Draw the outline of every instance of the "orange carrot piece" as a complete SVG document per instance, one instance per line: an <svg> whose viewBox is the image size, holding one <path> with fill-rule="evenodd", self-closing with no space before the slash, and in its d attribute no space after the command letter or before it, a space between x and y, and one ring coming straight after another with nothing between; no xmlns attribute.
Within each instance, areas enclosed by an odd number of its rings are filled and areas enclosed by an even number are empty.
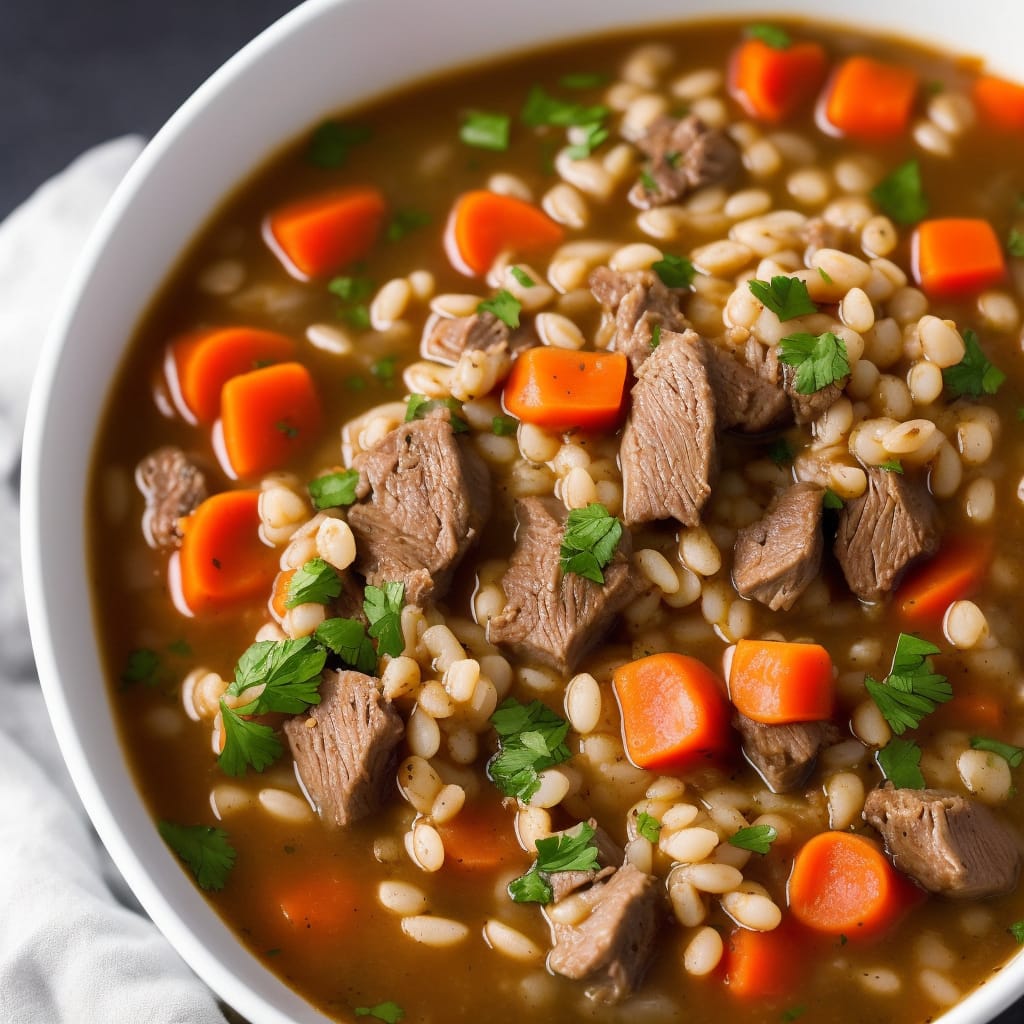
<svg viewBox="0 0 1024 1024"><path fill-rule="evenodd" d="M977 692L964 692L958 689L952 700L942 705L937 709L934 720L954 729L969 729L973 731L990 735L1001 736L1006 724L1004 705L999 699L989 694Z"/></svg>
<svg viewBox="0 0 1024 1024"><path fill-rule="evenodd" d="M798 921L814 931L850 938L874 937L897 921L909 905L909 884L898 874L879 847L869 839L849 832L829 831L813 836L796 854L788 884L790 910Z"/></svg>
<svg viewBox="0 0 1024 1024"><path fill-rule="evenodd" d="M992 545L989 539L955 538L946 543L936 555L909 573L896 592L896 604L901 618L907 623L918 627L940 623L949 605L974 593L983 581L992 557Z"/></svg>
<svg viewBox="0 0 1024 1024"><path fill-rule="evenodd" d="M784 921L778 928L767 932L759 932L741 928L733 930L726 941L723 961L726 986L731 994L744 999L778 999L790 995L795 987L804 959L798 946L799 940L794 929Z"/></svg>
<svg viewBox="0 0 1024 1024"><path fill-rule="evenodd" d="M227 327L196 331L175 340L170 347L168 365L169 375L173 375L172 388L179 394L186 410L200 423L212 423L219 416L222 386L233 376L270 364L294 358L296 345L289 337L275 332L246 327Z"/></svg>
<svg viewBox="0 0 1024 1024"><path fill-rule="evenodd" d="M776 641L739 640L733 652L728 681L730 699L737 710L747 717L766 724L776 724L829 719L833 713L835 696L833 665L829 653L821 645Z"/></svg>
<svg viewBox="0 0 1024 1024"><path fill-rule="evenodd" d="M773 123L782 121L810 101L820 88L827 69L827 56L821 44L809 41L795 43L784 49L776 49L756 37L744 41L734 52L730 61L729 76L730 92L752 117Z"/></svg>
<svg viewBox="0 0 1024 1024"><path fill-rule="evenodd" d="M182 596L190 611L197 614L264 594L271 583L277 570L277 559L273 549L263 544L259 536L260 520L258 508L259 492L255 490L219 492L202 502L191 515L182 520L183 541L176 558Z"/></svg>
<svg viewBox="0 0 1024 1024"><path fill-rule="evenodd" d="M283 620L288 610L286 604L288 597L288 591L291 581L295 574L295 568L279 571L274 581L269 606L271 611L279 622Z"/></svg>
<svg viewBox="0 0 1024 1024"><path fill-rule="evenodd" d="M1002 246L992 226L986 220L970 218L948 218L922 221L918 226L912 240L912 265L917 282L930 298L961 298L968 297L1004 280L1007 273Z"/></svg>
<svg viewBox="0 0 1024 1024"><path fill-rule="evenodd" d="M285 889L276 891L273 897L290 929L299 934L306 933L312 942L325 939L333 939L355 931L360 919L360 900L364 891L356 880L323 873L310 876L288 878Z"/></svg>
<svg viewBox="0 0 1024 1024"><path fill-rule="evenodd" d="M527 349L515 361L502 393L503 402L508 412L522 421L556 431L578 428L589 430L609 430L615 428L623 416L629 362L622 353L583 352L544 346Z"/></svg>
<svg viewBox="0 0 1024 1024"><path fill-rule="evenodd" d="M448 218L445 234L445 248L452 265L463 274L474 276L483 275L502 251L517 253L548 249L558 244L564 238L564 229L537 207L519 198L483 190L474 190L459 195Z"/></svg>
<svg viewBox="0 0 1024 1024"><path fill-rule="evenodd" d="M320 277L336 272L366 255L378 236L386 210L386 199L377 188L370 186L355 186L321 194L278 208L268 216L266 229L269 241L290 272L302 278Z"/></svg>
<svg viewBox="0 0 1024 1024"><path fill-rule="evenodd" d="M730 750L731 741L727 706L719 680L709 668L695 658L675 653L661 653L622 665L613 673L613 688L619 705L626 748L629 758L639 767L664 771L684 770L702 760L712 759Z"/></svg>
<svg viewBox="0 0 1024 1024"><path fill-rule="evenodd" d="M246 478L283 465L315 438L321 424L321 409L315 386L308 370L299 363L281 363L233 377L223 386L221 408L224 449L232 470L239 478Z"/></svg>
<svg viewBox="0 0 1024 1024"><path fill-rule="evenodd" d="M882 62L869 57L853 56L844 61L834 74L826 89L823 112L825 118L839 134L864 139L884 139L903 134L907 129L918 86L918 76L909 68Z"/></svg>
<svg viewBox="0 0 1024 1024"><path fill-rule="evenodd" d="M1018 132L1024 130L1024 86L990 75L981 75L974 81L972 90L974 102L981 119L997 130Z"/></svg>
<svg viewBox="0 0 1024 1024"><path fill-rule="evenodd" d="M499 803L492 801L476 801L463 807L453 819L437 826L445 847L445 867L470 871L489 871L506 865L517 866L528 863L529 859L516 839L514 819Z"/></svg>

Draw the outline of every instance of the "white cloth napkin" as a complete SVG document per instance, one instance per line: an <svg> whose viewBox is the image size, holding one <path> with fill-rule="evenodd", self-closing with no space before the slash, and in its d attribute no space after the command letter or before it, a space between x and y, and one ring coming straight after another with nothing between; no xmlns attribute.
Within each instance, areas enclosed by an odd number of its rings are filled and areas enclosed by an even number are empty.
<svg viewBox="0 0 1024 1024"><path fill-rule="evenodd" d="M215 999L138 909L90 826L58 751L35 675L28 637L18 550L17 487L24 416L31 376L54 303L100 210L142 146L142 140L131 135L92 149L41 188L0 226L0 606L0 1022L12 1024L225 1024Z"/></svg>

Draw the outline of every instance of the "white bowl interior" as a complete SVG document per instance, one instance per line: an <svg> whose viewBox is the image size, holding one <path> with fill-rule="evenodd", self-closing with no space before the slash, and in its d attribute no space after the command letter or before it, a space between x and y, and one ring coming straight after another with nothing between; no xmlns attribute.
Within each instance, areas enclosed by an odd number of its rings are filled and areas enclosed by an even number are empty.
<svg viewBox="0 0 1024 1024"><path fill-rule="evenodd" d="M192 885L158 836L125 765L96 648L84 551L86 539L82 518L97 423L107 400L111 378L146 306L180 254L227 193L286 141L324 115L441 69L570 37L638 25L728 14L765 14L765 4L749 0L634 0L627 5L595 0L527 0L489 5L483 18L478 0L311 0L266 31L209 80L168 123L134 166L102 218L62 305L44 349L30 407L23 475L23 538L24 578L38 666L54 726L74 780L103 840L147 911L193 967L223 998L256 1024L323 1021L322 1016L274 977L243 948ZM1024 25L1024 7L998 1L972 7L955 0L934 0L926 6L907 0L862 0L855 11L819 0L784 0L773 5L770 16L795 15L856 23L983 57L1011 75ZM981 1024L1024 990L1024 961L1019 961L942 1019L945 1024ZM53 500L47 482L61 480L61 498Z"/></svg>

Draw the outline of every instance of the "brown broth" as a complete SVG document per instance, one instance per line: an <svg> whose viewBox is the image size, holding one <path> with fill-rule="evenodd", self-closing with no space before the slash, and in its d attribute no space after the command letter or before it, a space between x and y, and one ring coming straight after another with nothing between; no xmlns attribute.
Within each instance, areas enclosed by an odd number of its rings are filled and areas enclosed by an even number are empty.
<svg viewBox="0 0 1024 1024"><path fill-rule="evenodd" d="M404 341L369 335L353 357L330 355L301 340L309 323L336 323L338 300L322 287L292 281L260 238L267 209L333 184L374 180L397 205L427 212L431 223L397 242L377 244L362 271L379 283L424 266L434 272L438 293L477 289L444 260L440 237L452 197L504 169L517 173L538 196L556 180L547 167L561 131L536 134L515 126L507 154L468 149L457 142L458 115L470 108L515 113L535 81L556 92L562 72L617 69L640 37L593 41L430 82L344 117L373 127L374 137L336 171L314 168L304 159L306 135L251 177L196 240L147 314L119 371L94 455L90 512L92 569L98 630L128 762L156 820L211 823L210 787L225 780L210 749L210 727L184 718L177 686L190 669L201 664L227 678L267 614L261 602L188 620L170 605L165 555L148 549L138 528L143 503L130 483L138 459L158 445L177 444L216 463L207 434L168 414L161 373L165 347L173 336L200 326L238 321L292 334L321 388L327 418L319 443L288 468L304 481L339 461L338 439L343 423L377 404L402 398L401 368L418 358L418 328ZM254 801L224 823L239 856L227 886L209 902L266 966L332 1018L348 1019L350 1008L394 1000L414 1022L546 1019L654 1022L662 1020L776 1022L788 1010L808 1021L925 1021L942 1009L919 992L915 940L924 933L942 937L957 962L945 972L965 994L1000 968L1016 949L1006 927L1024 916L1024 890L984 904L992 923L981 935L971 933L960 906L935 898L921 901L887 937L871 943L812 938L793 952L802 962L800 987L779 999L743 1003L730 994L718 970L707 980L685 975L682 952L691 930L666 924L658 955L638 996L617 1009L588 1001L583 986L491 952L480 937L484 921L495 914L547 949L549 931L537 909L496 897L502 879L526 870L528 856L494 874L446 867L432 876L411 865L400 844L413 810L397 798L382 816L337 833L313 823L288 827L262 811L254 796L265 785L293 787L288 756L265 773L234 780ZM1009 379L996 396L983 400L1003 425L996 456L966 477L994 478L998 505L990 527L974 526L963 512L963 489L942 505L947 534L992 534L1011 565L1010 578L992 578L974 598L1006 649L943 654L940 664L956 690L979 689L996 696L1007 711L1006 742L1024 741L1018 698L1024 510L1016 489L1024 473L1024 439L1019 415L1024 377L1016 333L979 332ZM814 135L823 168L851 150L868 150L889 170L914 155L920 160L933 216L977 216L991 219L1001 238L1012 228L1024 186L1024 140L973 130L958 142L950 162L921 152L908 140L867 148L822 135L808 113L784 127ZM885 676L899 629L885 607L861 608L827 559L828 603L783 615L756 606L754 635L770 629L820 642L831 651L840 671ZM651 628L632 632L623 627L586 664L603 684L607 732L619 733L607 666L616 652L632 658L659 649L682 649L718 667L726 644L702 623L698 604L679 611L665 608ZM289 885L326 874L358 881L358 903L348 928L312 942L282 916L277 900ZM897 41L796 24L793 33L822 40L832 56L865 51L915 67L925 83L965 89L972 71L963 63ZM466 922L470 938L451 950L416 946L402 934L399 918L376 902L377 885L392 878L409 880L427 892L433 913ZM740 32L736 23L716 23L644 35L677 44L678 69L724 66ZM568 237L645 241L621 187L604 208L595 202L591 224ZM581 798L622 842L626 811L642 792L613 793L594 770L585 770ZM783 905L790 854L809 833L798 825L792 843L745 869ZM230 300L204 294L196 285L203 268L225 257L243 261L247 281ZM718 784L763 788L741 758L687 779L699 791ZM149 648L162 656L157 686L118 683L131 650ZM479 553L505 557L511 548L511 508L489 525ZM446 612L472 619L473 557L461 569ZM896 969L904 983L896 995L869 996L861 977L881 968ZM820 766L807 790L779 803L797 815L824 804ZM418 157L441 144L453 149L443 172L429 179L411 170ZM961 723L941 709L914 736L925 747ZM728 444L726 471L766 454L766 441ZM876 637L882 654L873 665L849 662L851 642ZM672 544L672 525L636 531L635 547ZM158 735L147 716L167 707L180 711L174 735ZM970 303L932 306L964 327L979 319ZM398 361L393 385L374 378L370 364L390 355ZM385 836L399 839L397 859L379 864L373 842ZM775 207L795 208L780 175L766 183ZM1024 803L1018 795L998 810L1019 829L1024 828ZM722 233L690 234L666 247L683 253ZM732 924L714 902L707 921L727 934ZM870 758L858 770L868 788L880 779ZM483 784L480 799L498 799L483 777L484 753L476 765ZM581 101L599 102L601 89L580 93ZM772 489L763 485L753 496L767 504ZM891 258L907 267L906 243ZM681 626L692 636L684 645L672 629ZM230 485L214 472L211 490Z"/></svg>

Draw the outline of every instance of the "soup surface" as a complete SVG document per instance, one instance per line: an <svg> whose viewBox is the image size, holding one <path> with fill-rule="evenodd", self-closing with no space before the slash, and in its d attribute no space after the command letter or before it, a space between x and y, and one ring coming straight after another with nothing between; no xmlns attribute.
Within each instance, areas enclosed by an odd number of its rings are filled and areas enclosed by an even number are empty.
<svg viewBox="0 0 1024 1024"><path fill-rule="evenodd" d="M1024 539L1024 379L1020 337L1024 282L1024 91L947 56L823 26L719 23L571 46L424 85L311 129L231 197L191 248L146 317L120 371L94 459L90 516L96 615L128 757L162 833L243 943L329 1017L419 1021L930 1021L999 969L1024 939L1024 897L1017 886L1024 808L1017 788L1024 741L1020 664Z"/></svg>

